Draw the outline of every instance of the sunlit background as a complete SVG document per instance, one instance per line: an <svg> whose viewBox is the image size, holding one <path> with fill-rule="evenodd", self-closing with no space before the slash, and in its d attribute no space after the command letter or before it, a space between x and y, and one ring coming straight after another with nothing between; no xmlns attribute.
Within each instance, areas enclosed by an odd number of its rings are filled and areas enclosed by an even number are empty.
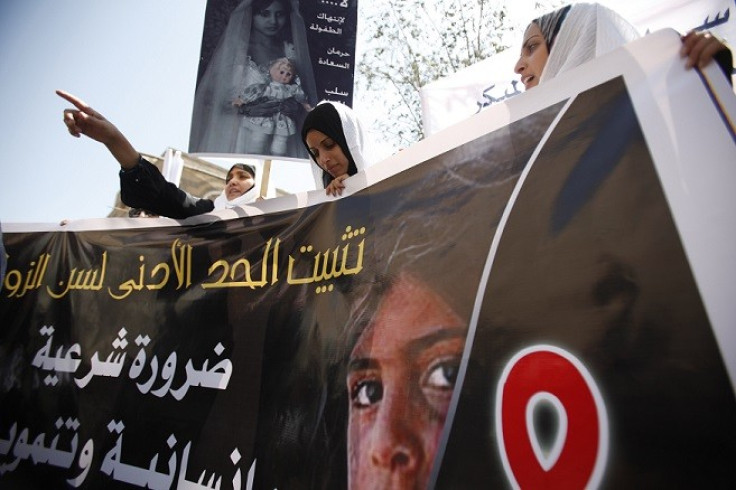
<svg viewBox="0 0 736 490"><path fill-rule="evenodd" d="M62 122L62 111L68 105L53 93L59 87L83 98L117 125L139 151L160 156L168 147L187 150L193 97L206 0L130 0L123 2L101 2L97 0L9 0L0 3L0 106L2 113L0 147L2 158L0 178L0 222L57 222L61 220L104 217L110 213L119 185L116 162L101 144L69 136ZM308 162L274 165L271 184L289 192L309 191L314 186ZM639 0L603 2L633 20L648 18L664 4L689 3L685 1ZM535 16L534 1L508 1L514 22L525 23ZM391 117L379 107L362 105L358 91L354 108L369 126L374 118ZM387 156L395 150L380 142L380 135L372 134L378 156ZM360 10L371 8L371 0L360 0ZM358 52L360 57L361 42L359 33Z"/></svg>

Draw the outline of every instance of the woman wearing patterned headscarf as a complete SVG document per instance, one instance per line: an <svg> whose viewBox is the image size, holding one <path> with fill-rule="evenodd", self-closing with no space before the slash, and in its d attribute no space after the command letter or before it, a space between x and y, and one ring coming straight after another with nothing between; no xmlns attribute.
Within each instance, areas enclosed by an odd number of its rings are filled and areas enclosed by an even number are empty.
<svg viewBox="0 0 736 490"><path fill-rule="evenodd" d="M615 12L601 5L581 3L567 6L534 19L526 29L520 57L514 69L527 89L549 80L564 72L611 51L639 37L637 30L627 21ZM682 56L687 58L686 65L689 68L696 65L702 67L715 58L723 68L730 63L730 53L724 44L707 32L696 33L692 32L683 37Z"/></svg>

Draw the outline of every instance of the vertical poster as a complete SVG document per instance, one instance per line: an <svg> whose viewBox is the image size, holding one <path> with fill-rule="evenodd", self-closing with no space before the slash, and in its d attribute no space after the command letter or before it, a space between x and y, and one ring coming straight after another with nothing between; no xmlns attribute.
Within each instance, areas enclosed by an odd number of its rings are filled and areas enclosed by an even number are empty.
<svg viewBox="0 0 736 490"><path fill-rule="evenodd" d="M329 98L351 105L352 99L357 13L357 0L328 1L272 0L211 1L207 6L194 102L189 147L189 153L244 154L271 157L304 158L308 156L300 138L300 127L308 111L321 100Z"/></svg>

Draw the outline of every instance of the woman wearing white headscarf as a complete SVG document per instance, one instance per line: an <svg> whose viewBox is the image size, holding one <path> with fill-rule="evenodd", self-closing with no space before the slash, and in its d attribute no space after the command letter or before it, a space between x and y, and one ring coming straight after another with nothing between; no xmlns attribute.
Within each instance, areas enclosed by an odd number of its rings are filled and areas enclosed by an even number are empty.
<svg viewBox="0 0 736 490"><path fill-rule="evenodd" d="M302 141L315 164L312 168L317 188L324 187L328 195L341 195L344 188L343 180L366 168L372 163L366 157L366 148L361 124L351 108L341 103L324 101L317 105L307 116L302 127Z"/></svg>
<svg viewBox="0 0 736 490"><path fill-rule="evenodd" d="M240 123L244 116L233 103L247 86L269 82L268 71L269 62L285 56L295 63L299 77L299 83L311 106L317 101L315 82L308 49L305 24L299 12L299 0L243 0L233 11L211 59L196 89L190 138L190 152L231 153L250 153L248 146L249 136L243 133ZM302 156L303 152L297 138L293 137L289 143L288 156Z"/></svg>
<svg viewBox="0 0 736 490"><path fill-rule="evenodd" d="M514 69L519 74L526 90L547 81L562 73L609 52L640 37L635 27L615 12L599 4L580 3L566 6L534 19L526 29L520 57ZM687 68L697 65L701 67L715 58L724 70L730 74L726 65L730 65L730 51L716 38L707 32L699 33L692 32L683 37L682 56L688 58L686 64Z"/></svg>

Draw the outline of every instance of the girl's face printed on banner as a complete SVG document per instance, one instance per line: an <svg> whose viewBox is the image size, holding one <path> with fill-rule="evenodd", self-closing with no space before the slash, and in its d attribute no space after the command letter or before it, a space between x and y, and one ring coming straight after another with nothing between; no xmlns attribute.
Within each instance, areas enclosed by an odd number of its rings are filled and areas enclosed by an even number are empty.
<svg viewBox="0 0 736 490"><path fill-rule="evenodd" d="M523 43L520 56L515 66L514 71L521 76L521 81L524 85L526 90L538 85L541 76L548 59L549 54L542 31L536 23L532 22L525 31Z"/></svg>
<svg viewBox="0 0 736 490"><path fill-rule="evenodd" d="M285 25L288 16L288 12L284 6L282 0L277 0L272 2L264 8L259 10L254 10L252 21L253 29L267 37L272 37L277 35Z"/></svg>
<svg viewBox="0 0 736 490"><path fill-rule="evenodd" d="M349 401L348 446L349 488L354 489L377 488L426 488L450 402L463 349L467 325L437 293L413 277L403 274L384 297L372 321L359 338L350 356L347 379Z"/></svg>
<svg viewBox="0 0 736 490"><path fill-rule="evenodd" d="M349 165L348 159L339 144L332 138L318 130L312 129L306 134L306 142L311 154L320 167L334 178L344 175L348 173Z"/></svg>

